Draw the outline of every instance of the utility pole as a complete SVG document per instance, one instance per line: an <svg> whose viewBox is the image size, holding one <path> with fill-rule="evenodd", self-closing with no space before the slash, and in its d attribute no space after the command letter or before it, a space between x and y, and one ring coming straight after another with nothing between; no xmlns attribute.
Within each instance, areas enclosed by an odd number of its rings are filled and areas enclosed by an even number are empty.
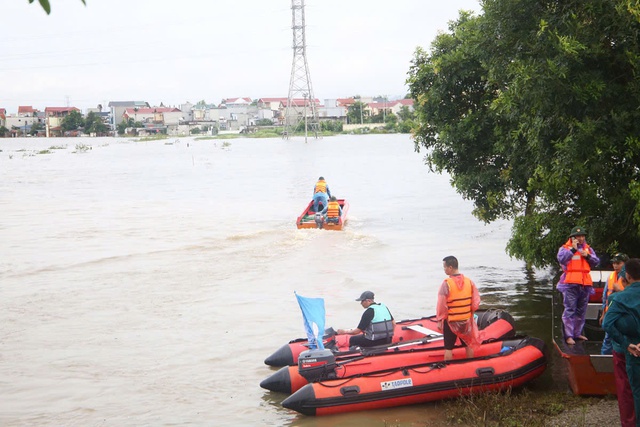
<svg viewBox="0 0 640 427"><path fill-rule="evenodd" d="M295 132L304 117L305 123L305 136L307 124L317 139L319 128L319 122L315 96L313 90L306 55L305 19L304 8L304 0L291 0L293 40L293 58L288 96L285 113L285 122L283 138L288 139ZM301 109L299 102L301 97L304 97L304 104ZM309 113L307 113L307 96L309 100Z"/></svg>
<svg viewBox="0 0 640 427"><path fill-rule="evenodd" d="M304 102L304 115L305 135L305 143L307 143L308 133L308 126L307 111L306 106L307 108L307 100L308 94L306 93L303 94Z"/></svg>
<svg viewBox="0 0 640 427"><path fill-rule="evenodd" d="M386 124L386 111L387 101L387 97L385 94L384 99L383 117L383 123Z"/></svg>

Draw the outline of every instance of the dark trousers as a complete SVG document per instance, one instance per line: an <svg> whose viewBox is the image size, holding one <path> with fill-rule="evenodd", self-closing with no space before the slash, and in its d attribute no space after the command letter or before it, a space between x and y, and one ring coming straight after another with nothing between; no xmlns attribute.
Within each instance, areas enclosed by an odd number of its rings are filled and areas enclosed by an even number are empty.
<svg viewBox="0 0 640 427"><path fill-rule="evenodd" d="M626 357L624 353L619 353L614 350L613 353L614 373L621 425L623 427L636 427L636 421L633 396L626 369Z"/></svg>
<svg viewBox="0 0 640 427"><path fill-rule="evenodd" d="M391 338L386 338L375 340L370 340L365 337L364 334L359 334L350 337L349 342L350 348L351 346L366 347L370 347L379 345L383 345L391 343Z"/></svg>

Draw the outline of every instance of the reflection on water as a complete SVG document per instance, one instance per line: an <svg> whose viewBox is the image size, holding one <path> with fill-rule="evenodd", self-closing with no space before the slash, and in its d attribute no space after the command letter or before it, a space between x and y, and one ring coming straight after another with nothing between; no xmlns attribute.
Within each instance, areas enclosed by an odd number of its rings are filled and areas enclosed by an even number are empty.
<svg viewBox="0 0 640 427"><path fill-rule="evenodd" d="M0 263L0 323L2 404L11 411L0 411L0 425L183 425L414 425L441 416L437 403L318 419L296 415L278 405L284 397L261 390L258 383L271 373L262 360L287 341L303 335L301 315L293 294L325 298L328 327L356 327L362 307L354 300L364 290L373 290L399 320L434 314L438 287L443 280L442 257L453 254L459 258L461 270L479 284L484 308L505 308L515 317L517 332L541 337L550 344L550 280L543 271L532 275L504 253L511 225L502 221L485 226L470 215L472 207L450 188L448 177L429 173L407 135L336 136L305 144L298 141L240 139L223 142L185 138L171 144L103 138L57 139L49 154L38 154L52 145L50 139L0 139L0 239L4 247ZM349 223L343 232L295 229L295 218L308 203L316 178L325 175L333 193L350 202ZM553 386L547 375L531 387L542 390ZM93 149L78 153L76 144L90 145Z"/></svg>

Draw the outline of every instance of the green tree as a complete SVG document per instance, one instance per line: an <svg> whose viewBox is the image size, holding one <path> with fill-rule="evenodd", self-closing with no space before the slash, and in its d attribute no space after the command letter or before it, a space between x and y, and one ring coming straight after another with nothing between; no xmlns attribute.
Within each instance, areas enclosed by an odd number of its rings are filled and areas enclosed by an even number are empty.
<svg viewBox="0 0 640 427"><path fill-rule="evenodd" d="M271 126L274 124L272 119L263 118L256 121L256 125L259 126Z"/></svg>
<svg viewBox="0 0 640 427"><path fill-rule="evenodd" d="M61 125L62 130L67 131L77 130L78 128L82 128L84 125L84 120L80 112L76 110L72 110L68 115L63 118Z"/></svg>
<svg viewBox="0 0 640 427"><path fill-rule="evenodd" d="M108 132L108 126L103 122L101 117L96 114L93 111L88 113L84 125L84 129L87 134L94 133L99 135L104 134Z"/></svg>
<svg viewBox="0 0 640 427"><path fill-rule="evenodd" d="M44 10L47 14L50 14L51 10L51 8L49 0L38 0L39 3ZM85 6L86 6L86 0L80 0ZM31 3L34 3L35 0L28 0L30 4Z"/></svg>
<svg viewBox="0 0 640 427"><path fill-rule="evenodd" d="M365 103L359 101L355 101L352 105L348 107L347 116L349 123L353 124L360 123L366 123L364 112L365 107Z"/></svg>
<svg viewBox="0 0 640 427"><path fill-rule="evenodd" d="M34 121L31 126L29 133L30 135L35 136L39 133L37 132L44 130L44 127L40 122Z"/></svg>
<svg viewBox="0 0 640 427"><path fill-rule="evenodd" d="M409 109L411 108L407 107L409 106L403 105L398 112L398 117L400 121L411 120L415 118L415 113Z"/></svg>
<svg viewBox="0 0 640 427"><path fill-rule="evenodd" d="M4 126L0 126L0 137L2 137L6 136L7 133L9 133L9 129Z"/></svg>
<svg viewBox="0 0 640 427"><path fill-rule="evenodd" d="M483 15L475 16L465 12L433 41L430 54L417 48L408 79L411 97L416 101L415 141L417 150L426 149L425 159L431 170L449 172L457 192L474 202L474 215L487 223L504 217L515 222L507 248L509 254L532 265L543 266L555 263L555 253L573 225L580 224L588 228L591 242L601 252L615 247L633 253L640 242L640 190L640 173L636 165L640 163L640 81L636 76L640 63L638 7L624 0L566 1L486 0L483 4Z"/></svg>
<svg viewBox="0 0 640 427"><path fill-rule="evenodd" d="M398 123L398 116L392 113L390 113L386 115L385 120L385 129L389 131L393 131L396 130Z"/></svg>
<svg viewBox="0 0 640 427"><path fill-rule="evenodd" d="M129 118L126 120L124 120L117 125L116 127L118 135L124 135L126 131L127 128L135 127L133 118Z"/></svg>

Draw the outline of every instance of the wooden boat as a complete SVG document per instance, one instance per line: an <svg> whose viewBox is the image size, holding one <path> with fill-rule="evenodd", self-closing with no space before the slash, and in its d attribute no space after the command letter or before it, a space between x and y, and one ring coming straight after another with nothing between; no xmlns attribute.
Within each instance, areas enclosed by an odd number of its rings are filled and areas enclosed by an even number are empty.
<svg viewBox="0 0 640 427"><path fill-rule="evenodd" d="M326 415L347 412L399 406L457 397L463 395L493 391L498 391L520 386L541 375L546 367L543 341L537 338L527 337L514 343L515 346L503 347L496 353L481 357L419 364L386 370L374 371L356 377L323 381L307 384L287 398L281 404L286 408L291 409L306 415Z"/></svg>
<svg viewBox="0 0 640 427"><path fill-rule="evenodd" d="M391 345L375 347L364 350L371 352L397 351L401 348L407 350L412 346L426 346L436 347L442 345L436 340L432 340L437 333L437 322L435 316L397 321ZM485 339L502 339L509 338L515 335L514 320L508 312L501 310L480 310L476 312L478 316L477 322L479 330L483 330L491 326L485 334ZM281 347L264 360L264 364L277 367L297 365L300 353L309 349L307 338L300 338L291 341ZM349 335L337 335L333 329L329 328L323 337L324 347L345 355L361 354L363 350L358 348L353 350L349 348ZM424 330L433 332L433 334L425 333Z"/></svg>
<svg viewBox="0 0 640 427"><path fill-rule="evenodd" d="M317 213L313 209L313 201L311 201L301 215L297 217L296 224L298 229L314 228L318 228L315 218ZM344 199L337 199L337 201L340 205L342 209L342 214L339 219L338 223L325 222L323 225L323 229L332 230L342 230L347 221L347 216L349 208L348 202Z"/></svg>
<svg viewBox="0 0 640 427"><path fill-rule="evenodd" d="M587 310L584 334L588 339L587 341L579 341L572 345L566 344L563 332L562 316L563 310L562 294L554 289L552 309L553 341L555 347L565 362L570 387L575 395L616 395L613 361L612 355L600 355L604 332L597 321L601 315L602 291L612 270L607 270L590 271L597 295L601 295L599 300L591 298Z"/></svg>
<svg viewBox="0 0 640 427"><path fill-rule="evenodd" d="M298 366L285 366L261 382L260 387L273 391L290 394L295 392L310 382L320 382L333 379L341 379L354 377L376 371L382 371L444 360L444 348L440 339L438 348L426 346L412 348L406 351L374 353L353 354L345 356L334 353L330 350L308 350L300 354ZM521 339L505 340L496 340L492 338L483 343L474 353L474 357L481 357L499 353L505 347L516 347ZM466 358L466 351L464 347L459 346L453 349L454 359ZM490 325L485 331L492 327Z"/></svg>

